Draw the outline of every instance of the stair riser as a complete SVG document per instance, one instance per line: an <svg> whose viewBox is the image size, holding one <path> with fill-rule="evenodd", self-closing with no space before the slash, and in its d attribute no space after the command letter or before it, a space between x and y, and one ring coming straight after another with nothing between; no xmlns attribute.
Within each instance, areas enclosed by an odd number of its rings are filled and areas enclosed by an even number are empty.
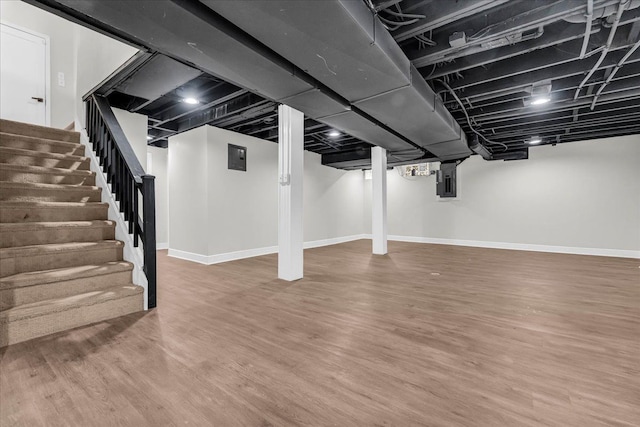
<svg viewBox="0 0 640 427"><path fill-rule="evenodd" d="M59 251L30 256L4 257L0 257L0 277L5 277L20 273L78 266L90 264L103 264L109 262L122 260L122 246L94 250L80 251Z"/></svg>
<svg viewBox="0 0 640 427"><path fill-rule="evenodd" d="M61 175L17 171L0 169L0 181L30 183L60 184L71 185L82 185L95 186L95 175L93 174L82 175L60 174Z"/></svg>
<svg viewBox="0 0 640 427"><path fill-rule="evenodd" d="M116 286L123 286L131 284L131 271L123 271L94 277L82 278L52 283L47 283L36 285L4 290L0 291L0 310L2 310L24 304L32 303L51 299L62 298L84 293L102 290Z"/></svg>
<svg viewBox="0 0 640 427"><path fill-rule="evenodd" d="M0 163L5 163L23 166L37 166L53 168L58 168L74 170L90 170L90 161L88 158L83 161L60 159L12 154L0 152Z"/></svg>
<svg viewBox="0 0 640 427"><path fill-rule="evenodd" d="M37 222L81 221L96 220L104 220L108 219L108 206L104 205L93 207L48 208L5 208L7 207L0 208L0 223Z"/></svg>
<svg viewBox="0 0 640 427"><path fill-rule="evenodd" d="M31 125L23 123L1 120L0 123L0 132L3 132L11 134L17 134L40 138L49 139L67 142L80 143L80 134L76 132L70 132L58 129L52 128L35 127Z"/></svg>
<svg viewBox="0 0 640 427"><path fill-rule="evenodd" d="M82 306L60 312L52 313L38 317L10 322L6 324L0 324L0 347L25 341L35 338L90 324L129 314L143 310L143 299L142 294L138 294L89 306Z"/></svg>
<svg viewBox="0 0 640 427"><path fill-rule="evenodd" d="M101 190L85 189L80 188L72 190L65 190L41 188L25 189L0 189L0 201L38 201L61 202L101 202Z"/></svg>
<svg viewBox="0 0 640 427"><path fill-rule="evenodd" d="M36 151L40 152L55 153L69 155L84 156L85 152L85 147L80 144L75 144L71 146L64 144L58 144L36 139L31 139L9 136L2 136L0 139L0 146L5 147Z"/></svg>
<svg viewBox="0 0 640 427"><path fill-rule="evenodd" d="M69 227L49 228L25 231L0 231L0 248L17 247L24 246L59 243L82 242L89 242L115 239L115 226L106 226L104 227Z"/></svg>

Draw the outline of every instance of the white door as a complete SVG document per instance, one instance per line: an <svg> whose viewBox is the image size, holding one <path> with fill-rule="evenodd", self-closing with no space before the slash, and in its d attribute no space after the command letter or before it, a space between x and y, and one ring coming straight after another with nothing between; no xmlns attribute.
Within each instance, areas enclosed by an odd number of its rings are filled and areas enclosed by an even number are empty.
<svg viewBox="0 0 640 427"><path fill-rule="evenodd" d="M0 44L0 118L48 126L46 110L47 66L47 39L1 23Z"/></svg>

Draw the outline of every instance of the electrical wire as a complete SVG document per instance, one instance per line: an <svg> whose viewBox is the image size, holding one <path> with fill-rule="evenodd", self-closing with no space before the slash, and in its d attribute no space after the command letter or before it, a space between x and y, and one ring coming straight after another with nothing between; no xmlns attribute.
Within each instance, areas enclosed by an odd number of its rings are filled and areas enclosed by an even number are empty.
<svg viewBox="0 0 640 427"><path fill-rule="evenodd" d="M431 46L436 46L436 42L435 42L429 38L423 35L416 35L415 38L420 42L421 42L426 45Z"/></svg>
<svg viewBox="0 0 640 427"><path fill-rule="evenodd" d="M433 79L437 82L444 86L450 93L455 99L460 106L466 118L468 124L471 131L477 135L490 145L498 145L503 147L505 152L508 150L508 146L502 142L492 141L487 138L481 133L474 128L471 122L470 118L466 109L464 105L458 96L452 88L444 81L440 79Z"/></svg>
<svg viewBox="0 0 640 427"><path fill-rule="evenodd" d="M423 19L427 17L425 15L415 14L408 14L401 12L395 12L387 8L388 9L384 9L385 12L397 17L410 19L412 18L419 19Z"/></svg>
<svg viewBox="0 0 640 427"><path fill-rule="evenodd" d="M412 19L408 21L394 21L383 17L379 15L378 14L378 18L382 21L390 25L399 27L401 26L405 26L410 25L415 23L419 20L418 18Z"/></svg>

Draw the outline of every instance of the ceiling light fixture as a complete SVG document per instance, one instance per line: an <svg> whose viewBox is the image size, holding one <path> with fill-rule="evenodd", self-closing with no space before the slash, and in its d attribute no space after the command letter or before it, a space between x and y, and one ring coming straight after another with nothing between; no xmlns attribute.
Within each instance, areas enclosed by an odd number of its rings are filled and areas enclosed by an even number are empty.
<svg viewBox="0 0 640 427"><path fill-rule="evenodd" d="M533 99L531 102L532 105L541 105L547 103L551 101L550 97L546 96L541 96Z"/></svg>
<svg viewBox="0 0 640 427"><path fill-rule="evenodd" d="M147 140L151 140L154 138L151 136L147 136Z"/></svg>
<svg viewBox="0 0 640 427"><path fill-rule="evenodd" d="M330 137L335 138L341 135L341 133L340 132L336 130L333 130L328 133L329 138Z"/></svg>
<svg viewBox="0 0 640 427"><path fill-rule="evenodd" d="M542 139L538 136L533 136L529 139L528 143L533 145L538 144L542 142Z"/></svg>
<svg viewBox="0 0 640 427"><path fill-rule="evenodd" d="M189 97L188 98L184 98L183 101L185 103L193 105L201 103L200 102L198 99Z"/></svg>
<svg viewBox="0 0 640 427"><path fill-rule="evenodd" d="M531 92L531 96L530 105L540 105L545 104L551 101L552 84L546 80L542 82L537 82L532 85Z"/></svg>

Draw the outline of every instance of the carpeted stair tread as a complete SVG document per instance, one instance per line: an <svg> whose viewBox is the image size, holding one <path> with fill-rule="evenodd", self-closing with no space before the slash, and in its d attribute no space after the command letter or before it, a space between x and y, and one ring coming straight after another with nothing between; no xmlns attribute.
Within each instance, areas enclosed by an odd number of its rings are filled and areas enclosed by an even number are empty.
<svg viewBox="0 0 640 427"><path fill-rule="evenodd" d="M0 119L0 132L25 135L39 138L43 138L69 142L80 143L80 136L79 132L48 127L2 119Z"/></svg>
<svg viewBox="0 0 640 427"><path fill-rule="evenodd" d="M30 245L39 245L56 243L79 242L88 242L115 239L115 222L108 220L94 220L92 221L72 221L50 222L26 222L0 223L0 247L4 248L9 247L18 247Z"/></svg>
<svg viewBox="0 0 640 427"><path fill-rule="evenodd" d="M0 181L7 182L37 183L52 184L58 184L80 186L93 186L96 182L96 173L86 170L76 170L53 167L33 166L29 165L11 164L0 163Z"/></svg>
<svg viewBox="0 0 640 427"><path fill-rule="evenodd" d="M57 168L37 166L17 165L4 163L0 163L0 170L14 171L34 173L42 174L59 175L69 175L86 176L90 177L95 175L95 172L88 170L76 170L64 168Z"/></svg>
<svg viewBox="0 0 640 427"><path fill-rule="evenodd" d="M108 207L108 203L98 202L62 202L40 201L0 201L0 209L5 209L26 207L31 208L73 208L73 209L85 207L101 206Z"/></svg>
<svg viewBox="0 0 640 427"><path fill-rule="evenodd" d="M103 240L105 241L89 242L79 242L59 243L39 245L33 245L4 248L0 248L0 258L19 257L25 257L48 253L65 252L87 252L87 251L121 247L123 246L123 242L116 240Z"/></svg>
<svg viewBox="0 0 640 427"><path fill-rule="evenodd" d="M96 202L101 201L101 191L100 187L85 185L54 184L14 182L0 181L0 201L32 201L83 202Z"/></svg>
<svg viewBox="0 0 640 427"><path fill-rule="evenodd" d="M0 290L5 290L59 282L77 279L87 278L125 271L132 271L134 265L125 261L114 261L102 264L84 265L73 267L21 273L5 277L0 279Z"/></svg>
<svg viewBox="0 0 640 427"><path fill-rule="evenodd" d="M0 132L0 146L5 147L11 147L38 151L83 156L85 153L85 146L79 143L60 141L22 135L18 135L2 132Z"/></svg>
<svg viewBox="0 0 640 427"><path fill-rule="evenodd" d="M49 159L66 160L86 163L89 168L89 157L67 154L48 152L11 147L6 147L0 146L0 158L5 158L2 156L20 156L42 158ZM4 162L8 164L12 162Z"/></svg>
<svg viewBox="0 0 640 427"><path fill-rule="evenodd" d="M68 297L41 301L29 304L26 304L0 311L0 324L5 324L16 321L29 319L52 313L58 313L82 306L86 307L104 303L110 301L116 300L143 294L143 288L132 284L130 285L113 287L98 291L94 291L75 295ZM90 319L85 319L88 320L85 324L91 323Z"/></svg>
<svg viewBox="0 0 640 427"><path fill-rule="evenodd" d="M79 192L89 190L93 190L95 191L100 190L100 187L94 186L81 186L61 184L32 183L17 183L4 181L0 181L0 188L14 189L13 188L21 189L40 188L50 190L73 191L77 191Z"/></svg>
<svg viewBox="0 0 640 427"><path fill-rule="evenodd" d="M79 221L106 220L108 217L108 204L100 202L58 202L36 201L0 201L0 223L44 222L65 221Z"/></svg>
<svg viewBox="0 0 640 427"><path fill-rule="evenodd" d="M32 231L36 232L39 230L55 228L111 228L115 226L115 222L110 220L94 220L92 221L70 221L48 222L13 223L0 223L0 232L21 231Z"/></svg>

